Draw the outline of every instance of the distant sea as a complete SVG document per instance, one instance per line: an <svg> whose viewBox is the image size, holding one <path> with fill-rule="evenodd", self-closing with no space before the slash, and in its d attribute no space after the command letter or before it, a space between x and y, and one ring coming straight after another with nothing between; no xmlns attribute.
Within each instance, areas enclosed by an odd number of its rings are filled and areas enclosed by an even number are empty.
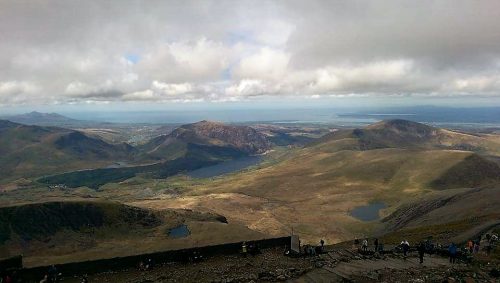
<svg viewBox="0 0 500 283"><path fill-rule="evenodd" d="M211 120L229 123L253 123L257 122L283 124L329 124L341 126L361 126L388 119L405 119L439 126L460 127L500 128L500 107L460 108L425 106L412 107L374 108L359 110L345 109L255 109L221 110L187 111L157 111L117 112L101 112L61 113L76 119L88 120L117 123L141 123L164 124L177 124L190 123L202 120Z"/></svg>

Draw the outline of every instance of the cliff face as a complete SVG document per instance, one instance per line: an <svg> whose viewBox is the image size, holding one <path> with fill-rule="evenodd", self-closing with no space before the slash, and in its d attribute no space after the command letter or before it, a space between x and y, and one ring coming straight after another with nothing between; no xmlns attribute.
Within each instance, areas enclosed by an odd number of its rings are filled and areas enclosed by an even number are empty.
<svg viewBox="0 0 500 283"><path fill-rule="evenodd" d="M78 231L84 228L119 227L125 227L132 230L136 229L156 227L162 223L161 219L148 210L119 204L102 202L85 202L50 202L0 208L0 245L15 236L25 240L36 239L42 239L49 237L62 230L67 230Z"/></svg>
<svg viewBox="0 0 500 283"><path fill-rule="evenodd" d="M186 125L179 128L172 132L170 136L184 140L188 142L191 140L202 142L220 144L224 144L241 150L249 154L255 154L262 153L271 148L271 144L264 135L252 128L247 126L231 126L220 123L207 121L202 121L197 123Z"/></svg>
<svg viewBox="0 0 500 283"><path fill-rule="evenodd" d="M148 153L154 156L168 159L181 153L185 154L189 154L189 148L193 147L200 148L202 147L207 149L208 153L214 153L216 148L230 152L238 152L235 156L258 154L263 153L271 148L271 144L267 137L250 127L244 126L231 126L216 122L203 121L195 123L184 125L176 129L172 133L155 138L143 147Z"/></svg>

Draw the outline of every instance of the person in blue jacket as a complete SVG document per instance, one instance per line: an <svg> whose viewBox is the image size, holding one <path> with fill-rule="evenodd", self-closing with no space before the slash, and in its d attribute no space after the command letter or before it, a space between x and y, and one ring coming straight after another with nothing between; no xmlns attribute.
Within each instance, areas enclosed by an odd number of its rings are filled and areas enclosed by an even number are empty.
<svg viewBox="0 0 500 283"><path fill-rule="evenodd" d="M456 247L455 243L451 243L448 249L449 255L449 262L451 263L455 263L457 254L457 245Z"/></svg>

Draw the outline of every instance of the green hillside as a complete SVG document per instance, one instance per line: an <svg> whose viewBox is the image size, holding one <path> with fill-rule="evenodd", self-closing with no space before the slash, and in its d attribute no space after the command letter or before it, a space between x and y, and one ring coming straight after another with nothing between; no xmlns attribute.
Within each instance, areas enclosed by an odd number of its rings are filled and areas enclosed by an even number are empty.
<svg viewBox="0 0 500 283"><path fill-rule="evenodd" d="M182 198L155 202L144 202L145 207L166 205L171 206L181 205L188 208L205 207L245 223L258 231L277 235L291 229L309 241L316 242L322 237L334 242L369 233L381 223L365 223L352 217L349 212L357 206L362 206L374 201L383 202L389 207L381 213L388 215L403 203L439 190L449 191L452 195L455 189L466 188L500 187L500 169L498 165L483 156L486 148L493 149L494 144L489 137L447 131L412 122L396 120L379 123L362 129L336 131L302 149L297 150L283 161L245 172L203 182L187 183ZM474 149L481 148L477 151L458 150L453 147L466 141L474 144Z"/></svg>
<svg viewBox="0 0 500 283"><path fill-rule="evenodd" d="M159 225L163 222L159 217L147 210L138 208L130 207L116 203L96 202L49 202L17 206L0 208L0 245L11 239L18 237L26 241L35 240L42 240L55 234L60 231L67 230L78 232L82 230L107 227L113 227L117 228L122 226L128 229L151 228Z"/></svg>
<svg viewBox="0 0 500 283"><path fill-rule="evenodd" d="M126 144L110 144L96 138L89 137L80 132L66 129L51 127L30 126L18 124L6 121L0 121L0 181L7 181L15 178L37 176L57 172L106 166L116 161L133 159L137 152L134 148Z"/></svg>

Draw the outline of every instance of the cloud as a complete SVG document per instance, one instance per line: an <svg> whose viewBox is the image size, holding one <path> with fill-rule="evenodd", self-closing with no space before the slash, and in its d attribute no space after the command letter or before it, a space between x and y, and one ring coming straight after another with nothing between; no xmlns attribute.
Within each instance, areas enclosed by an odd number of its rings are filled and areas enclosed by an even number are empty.
<svg viewBox="0 0 500 283"><path fill-rule="evenodd" d="M316 79L309 85L312 91L321 93L335 91L375 92L394 91L412 91L415 89L408 88L408 81L416 81L415 75L419 72L415 69L412 60L392 60L390 61L379 61L357 66L349 66L331 67L320 69L316 71Z"/></svg>
<svg viewBox="0 0 500 283"><path fill-rule="evenodd" d="M32 95L37 94L39 87L29 82L23 81L6 81L4 82L0 81L0 104L17 103L25 103L30 100Z"/></svg>
<svg viewBox="0 0 500 283"><path fill-rule="evenodd" d="M214 102L241 101L261 96L346 97L438 96L442 97L463 96L500 96L500 37L497 29L500 24L500 2L496 1L346 1L225 1L150 1L147 6L135 1L83 1L44 0L40 1L0 1L0 105L29 103L52 104L128 101L189 102L210 101Z"/></svg>
<svg viewBox="0 0 500 283"><path fill-rule="evenodd" d="M262 81L258 80L253 80L245 79L234 85L229 86L225 90L225 94L232 96L238 96L242 97L249 96L254 96L259 95L268 94L269 90L268 86L265 85Z"/></svg>
<svg viewBox="0 0 500 283"><path fill-rule="evenodd" d="M445 85L444 88L446 90L451 90L462 93L469 93L490 94L497 95L500 88L500 73L495 75L473 76L472 77L462 78L456 79L449 84Z"/></svg>
<svg viewBox="0 0 500 283"><path fill-rule="evenodd" d="M229 48L221 43L203 38L188 42L177 42L161 44L145 53L142 60L137 64L136 69L146 77L155 80L174 82L182 82L187 80L196 82L205 81L216 80L220 78L220 74L229 64L228 58Z"/></svg>
<svg viewBox="0 0 500 283"><path fill-rule="evenodd" d="M288 63L290 59L290 55L282 51L265 47L260 49L257 53L242 58L239 64L235 69L233 73L236 78L265 79L278 80L285 76L287 71Z"/></svg>
<svg viewBox="0 0 500 283"><path fill-rule="evenodd" d="M192 85L188 83L176 84L172 84L164 83L156 81L153 81L152 86L155 89L159 92L166 95L176 95L188 93L193 91L193 89Z"/></svg>
<svg viewBox="0 0 500 283"><path fill-rule="evenodd" d="M154 101L158 100L158 98L152 90L148 89L147 90L139 91L127 94L126 93L123 97L123 100L128 101Z"/></svg>

